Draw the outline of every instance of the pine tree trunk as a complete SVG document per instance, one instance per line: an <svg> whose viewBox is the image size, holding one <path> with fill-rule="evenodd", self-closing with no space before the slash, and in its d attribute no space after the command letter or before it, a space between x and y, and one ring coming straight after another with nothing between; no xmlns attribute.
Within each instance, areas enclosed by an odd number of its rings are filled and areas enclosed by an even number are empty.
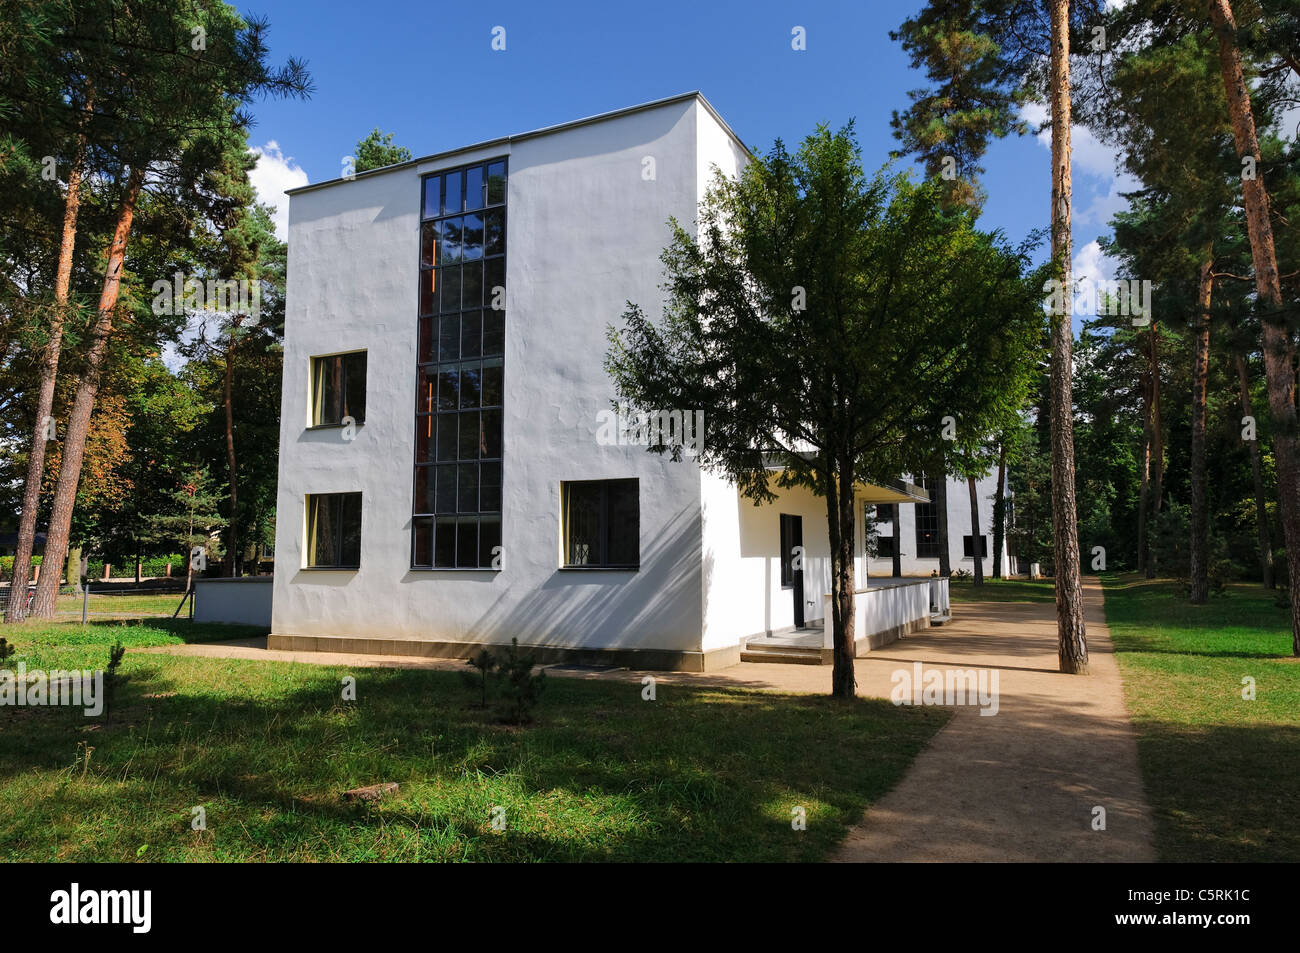
<svg viewBox="0 0 1300 953"><path fill-rule="evenodd" d="M36 409L27 464L10 591L11 596L5 617L6 622L22 621L26 613L26 598L12 598L13 594L26 593L29 583L48 433L47 422L51 414L69 297L71 273L80 203L80 189L85 161L86 139L81 134L69 173L59 254L54 286L54 306L51 314L50 335L43 351Z"/></svg>
<svg viewBox="0 0 1300 953"><path fill-rule="evenodd" d="M1003 579L1003 561L1002 556L1005 543L1005 510L1006 506L1005 491L1007 455L1005 441L999 444L999 460L997 472L997 484L994 495L992 536L993 548L993 578Z"/></svg>
<svg viewBox="0 0 1300 953"><path fill-rule="evenodd" d="M80 586L81 570L82 548L80 544L70 544L65 567L66 582L70 586Z"/></svg>
<svg viewBox="0 0 1300 953"><path fill-rule="evenodd" d="M103 371L118 295L127 242L144 176L143 169L132 169L108 254L107 265L84 373L78 383L68 426L46 541L45 558L60 566L65 558L73 509L93 406ZM59 572L46 574L38 583L32 613L37 618L52 618L55 610Z"/></svg>
<svg viewBox="0 0 1300 953"><path fill-rule="evenodd" d="M1192 390L1192 419L1190 477L1191 502L1190 579L1190 600L1192 604L1203 604L1208 601L1208 516L1206 442L1208 377L1210 344L1210 311L1213 281L1212 272L1213 259L1208 258L1201 265L1199 280L1198 317L1194 330L1194 346Z"/></svg>
<svg viewBox="0 0 1300 953"><path fill-rule="evenodd" d="M1266 506L1266 495L1258 437L1247 441L1250 455L1254 490L1261 579L1264 588L1273 589L1275 582L1272 537ZM1249 374L1245 358L1240 352L1234 355L1239 380L1242 417L1254 421Z"/></svg>
<svg viewBox="0 0 1300 953"><path fill-rule="evenodd" d="M851 461L839 464L837 473L832 473L827 481L828 526L830 534L832 592L831 597L833 652L832 695L839 698L852 698L856 696L855 653L855 597L853 581L854 493L854 476Z"/></svg>
<svg viewBox="0 0 1300 953"><path fill-rule="evenodd" d="M1153 318L1149 331L1149 352L1151 391L1152 398L1151 402L1152 450L1151 456L1152 510L1153 515L1158 516L1162 508L1163 495L1164 437L1161 404L1161 377L1159 355L1159 341L1158 324Z"/></svg>
<svg viewBox="0 0 1300 953"><path fill-rule="evenodd" d="M1087 674L1088 661L1079 558L1072 411L1072 321L1068 308L1052 315L1052 350L1050 366L1052 493L1055 575L1058 623L1058 655L1060 671L1072 674ZM1072 199L1071 153L1071 101L1069 67L1069 0L1050 0L1050 67L1052 186L1052 253L1066 281L1067 294L1072 287L1071 203Z"/></svg>
<svg viewBox="0 0 1300 953"><path fill-rule="evenodd" d="M1287 556L1294 654L1300 657L1300 471L1296 443L1295 373L1293 363L1295 348L1281 313L1282 296L1269 209L1269 197L1259 174L1242 180L1243 199L1252 254L1258 301L1262 309L1262 340L1268 398L1273 419L1278 499ZM1260 153L1249 90L1244 76L1236 40L1236 25L1228 0L1210 0L1210 14L1218 42L1220 64L1237 153L1240 158L1253 157L1258 164Z"/></svg>
<svg viewBox="0 0 1300 953"><path fill-rule="evenodd" d="M1150 491L1151 448L1152 441L1150 384L1145 374L1142 381L1143 399L1143 422L1142 441L1139 457L1139 475L1140 479L1137 533L1137 569L1140 574L1151 577L1148 515L1149 511Z"/></svg>
<svg viewBox="0 0 1300 953"><path fill-rule="evenodd" d="M980 527L976 481L973 476L968 476L967 481L969 494L971 517L971 530L972 550L974 567L973 571L974 585L978 587L982 586L984 582L981 547L982 539Z"/></svg>
<svg viewBox="0 0 1300 953"><path fill-rule="evenodd" d="M233 438L232 385L233 375L233 352L235 345L234 328L232 325L230 341L226 349L225 360L224 385L225 433L229 478L230 498L229 502L230 516L228 542L228 553L230 569L229 575L233 577L240 575L239 566L240 558L238 528L238 491L235 448Z"/></svg>

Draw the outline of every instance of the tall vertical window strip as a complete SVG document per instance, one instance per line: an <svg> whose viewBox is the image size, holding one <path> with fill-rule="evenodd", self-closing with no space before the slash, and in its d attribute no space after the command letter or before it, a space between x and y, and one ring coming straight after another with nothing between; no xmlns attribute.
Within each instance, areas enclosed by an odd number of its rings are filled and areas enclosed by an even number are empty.
<svg viewBox="0 0 1300 953"><path fill-rule="evenodd" d="M427 176L423 181L420 245L415 462L412 565L418 568L499 568L501 539L503 370L505 323L506 160L501 159Z"/></svg>

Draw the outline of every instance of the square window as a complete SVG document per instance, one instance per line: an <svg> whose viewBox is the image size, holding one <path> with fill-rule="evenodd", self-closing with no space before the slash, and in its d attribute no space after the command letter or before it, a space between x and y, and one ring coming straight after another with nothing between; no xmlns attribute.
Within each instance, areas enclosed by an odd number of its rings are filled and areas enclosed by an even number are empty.
<svg viewBox="0 0 1300 953"><path fill-rule="evenodd" d="M306 499L307 521L306 555L308 568L333 568L354 569L359 567L361 531L361 492L335 494L308 495Z"/></svg>
<svg viewBox="0 0 1300 953"><path fill-rule="evenodd" d="M639 568L639 481L635 479L599 481L572 481L561 484L561 519L564 567L621 568Z"/></svg>
<svg viewBox="0 0 1300 953"><path fill-rule="evenodd" d="M366 380L367 356L365 351L312 358L312 377L311 426L339 425L350 421L359 424L365 421Z"/></svg>

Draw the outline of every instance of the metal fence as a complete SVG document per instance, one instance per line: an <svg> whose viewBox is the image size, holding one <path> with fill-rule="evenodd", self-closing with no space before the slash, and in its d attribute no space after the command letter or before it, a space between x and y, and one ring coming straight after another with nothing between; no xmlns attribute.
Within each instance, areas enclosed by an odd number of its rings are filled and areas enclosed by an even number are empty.
<svg viewBox="0 0 1300 953"><path fill-rule="evenodd" d="M55 616L56 621L77 621L88 622L92 620L173 617L180 615L192 617L192 602L183 587L149 587L108 583L90 583L85 586L61 586L58 593ZM6 611L12 594L10 585L0 586L0 612ZM35 590L35 585L28 587L26 598L29 609Z"/></svg>

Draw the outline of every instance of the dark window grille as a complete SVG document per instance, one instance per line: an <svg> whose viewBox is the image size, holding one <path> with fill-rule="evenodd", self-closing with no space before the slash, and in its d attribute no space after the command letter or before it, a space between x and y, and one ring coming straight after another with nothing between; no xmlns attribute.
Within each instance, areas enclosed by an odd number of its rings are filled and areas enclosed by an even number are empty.
<svg viewBox="0 0 1300 953"><path fill-rule="evenodd" d="M639 480L635 479L600 481L570 481L562 484L562 543L564 566L568 568L639 568Z"/></svg>

